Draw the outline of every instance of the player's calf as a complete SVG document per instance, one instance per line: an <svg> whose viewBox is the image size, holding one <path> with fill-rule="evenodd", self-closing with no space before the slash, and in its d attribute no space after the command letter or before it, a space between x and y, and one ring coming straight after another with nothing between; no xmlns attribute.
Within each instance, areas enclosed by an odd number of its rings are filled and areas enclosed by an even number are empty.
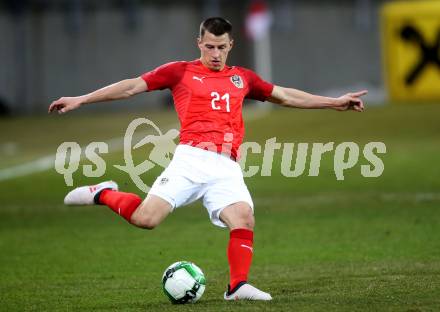
<svg viewBox="0 0 440 312"><path fill-rule="evenodd" d="M253 234L254 220L252 207L244 202L238 202L223 209L220 215L221 220L231 229L227 253L230 271L230 283L228 287L233 293L247 281L248 275L252 260L253 252ZM244 289L250 288L246 286Z"/></svg>
<svg viewBox="0 0 440 312"><path fill-rule="evenodd" d="M101 205L105 205L111 209L116 213L125 219L126 219L129 223L133 214L138 208L142 202L142 199L138 195L131 193L127 193L109 189L105 189L98 194L96 199L96 203Z"/></svg>

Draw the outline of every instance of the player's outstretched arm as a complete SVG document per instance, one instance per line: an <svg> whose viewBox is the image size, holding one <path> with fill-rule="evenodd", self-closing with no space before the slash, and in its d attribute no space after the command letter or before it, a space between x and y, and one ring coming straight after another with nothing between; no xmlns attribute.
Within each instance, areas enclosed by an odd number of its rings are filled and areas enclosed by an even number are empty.
<svg viewBox="0 0 440 312"><path fill-rule="evenodd" d="M327 97L315 95L299 90L291 88L286 88L278 86L274 86L272 93L268 100L273 103L279 104L284 106L307 109L315 109L330 108L341 111L350 110L354 110L360 112L364 110L364 105L361 97L368 93L367 89L359 92L348 93L337 98Z"/></svg>
<svg viewBox="0 0 440 312"><path fill-rule="evenodd" d="M139 78L126 79L100 89L85 95L74 97L63 97L51 103L47 112L57 111L60 113L64 113L79 108L81 105L86 104L107 101L127 98L129 97L147 90L147 84L142 78L138 77Z"/></svg>

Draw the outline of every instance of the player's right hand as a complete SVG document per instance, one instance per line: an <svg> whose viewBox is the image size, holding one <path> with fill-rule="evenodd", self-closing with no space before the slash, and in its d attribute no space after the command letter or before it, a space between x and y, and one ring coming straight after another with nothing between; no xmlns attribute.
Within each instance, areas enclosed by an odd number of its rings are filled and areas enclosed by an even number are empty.
<svg viewBox="0 0 440 312"><path fill-rule="evenodd" d="M61 98L51 103L48 110L48 114L54 111L58 111L59 114L62 114L80 107L82 103L82 98L80 97L61 97Z"/></svg>

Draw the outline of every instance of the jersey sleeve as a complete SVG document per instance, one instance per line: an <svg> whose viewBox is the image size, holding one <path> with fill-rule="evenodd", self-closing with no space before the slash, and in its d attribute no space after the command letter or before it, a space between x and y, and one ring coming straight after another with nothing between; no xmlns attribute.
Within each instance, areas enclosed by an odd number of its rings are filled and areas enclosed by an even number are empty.
<svg viewBox="0 0 440 312"><path fill-rule="evenodd" d="M147 86L147 91L162 90L167 88L171 89L182 79L186 66L186 62L170 62L158 67L151 71L145 73L140 76L146 82Z"/></svg>
<svg viewBox="0 0 440 312"><path fill-rule="evenodd" d="M264 80L254 72L250 70L246 69L244 72L248 82L249 90L246 96L246 98L252 99L260 101L264 101L271 96L274 86L272 83L267 82Z"/></svg>

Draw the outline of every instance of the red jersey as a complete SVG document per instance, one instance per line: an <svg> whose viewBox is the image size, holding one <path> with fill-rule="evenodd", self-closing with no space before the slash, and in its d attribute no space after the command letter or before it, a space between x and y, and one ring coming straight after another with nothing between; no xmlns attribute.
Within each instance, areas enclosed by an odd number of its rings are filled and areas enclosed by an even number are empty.
<svg viewBox="0 0 440 312"><path fill-rule="evenodd" d="M182 61L168 63L140 76L147 84L148 91L168 88L171 90L175 106L181 126L180 135L180 143L211 150L213 146L217 152L229 153L234 160L238 158L238 149L242 142L244 135L244 125L242 115L242 106L245 98L264 101L271 95L274 85L264 81L251 70L234 66L226 66L220 71L213 71L203 65L199 59L191 62Z"/></svg>

